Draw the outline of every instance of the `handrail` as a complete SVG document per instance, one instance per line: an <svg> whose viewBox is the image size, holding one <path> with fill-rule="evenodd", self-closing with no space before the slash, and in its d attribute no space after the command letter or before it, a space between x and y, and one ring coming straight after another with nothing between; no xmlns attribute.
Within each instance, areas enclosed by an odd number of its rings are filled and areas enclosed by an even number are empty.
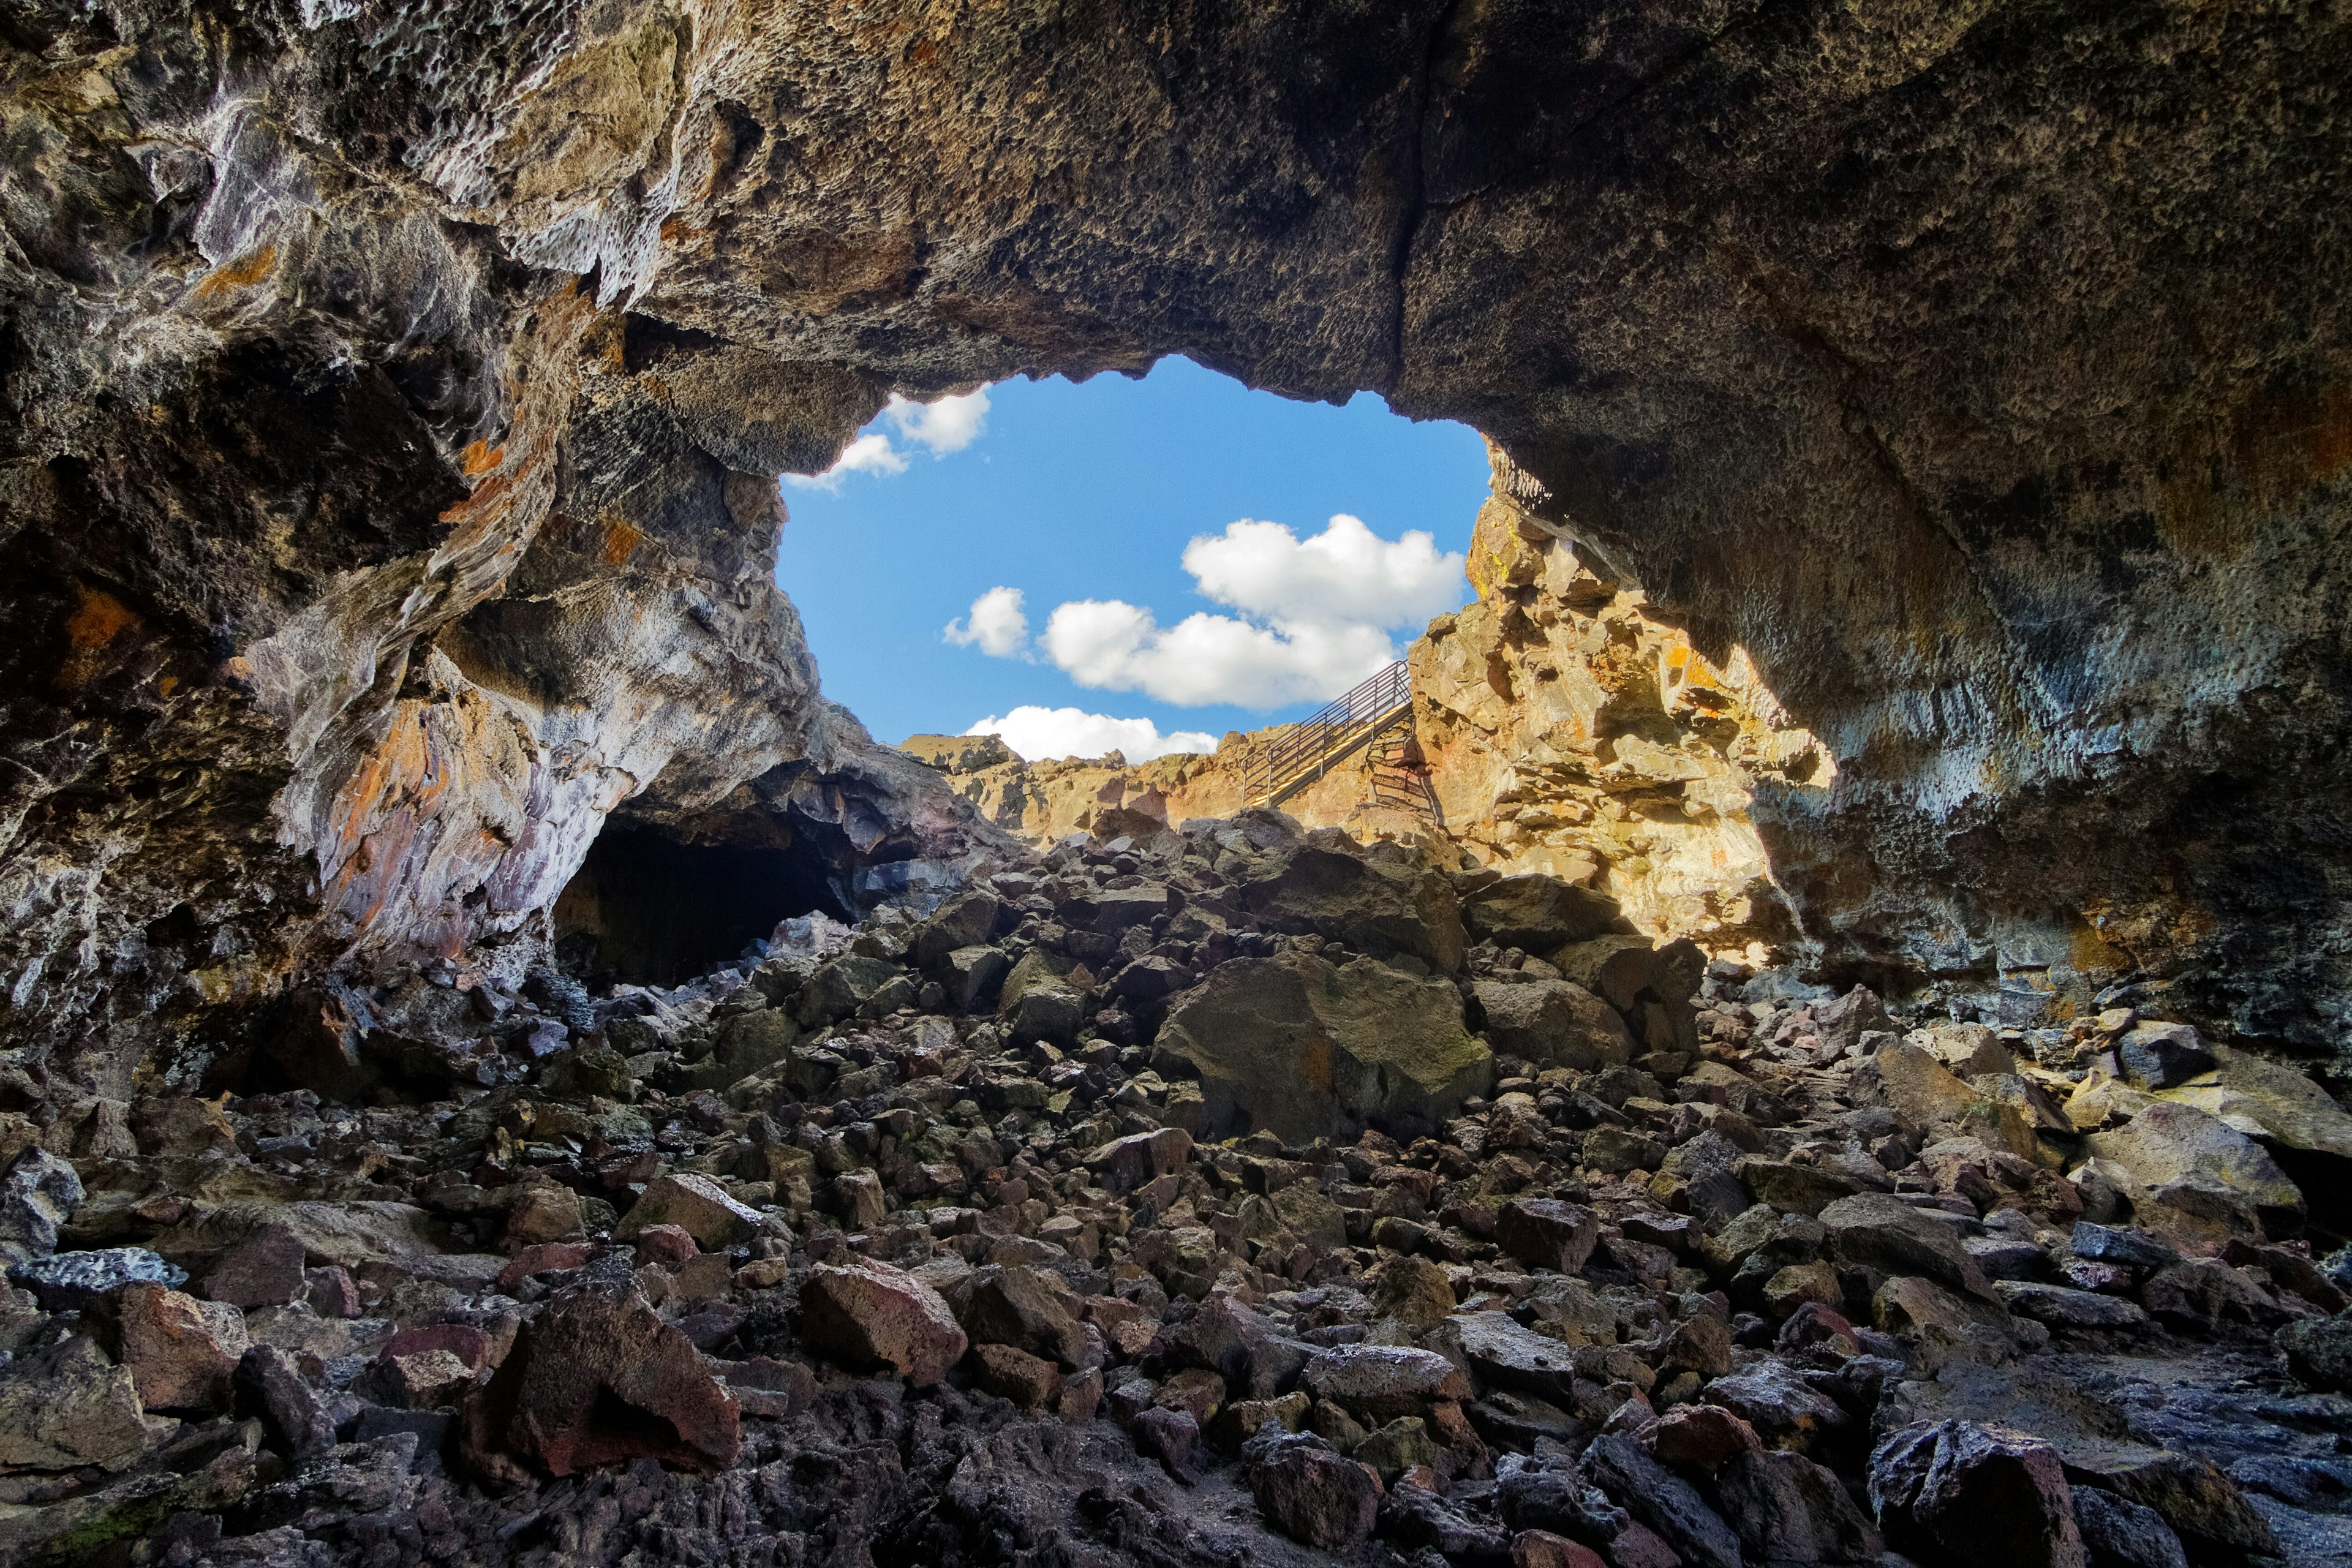
<svg viewBox="0 0 2352 1568"><path fill-rule="evenodd" d="M1399 660L1370 677L1307 718L1286 727L1253 761L1246 775L1249 805L1274 805L1327 772L1330 764L1356 750L1410 710L1411 688L1407 664Z"/></svg>

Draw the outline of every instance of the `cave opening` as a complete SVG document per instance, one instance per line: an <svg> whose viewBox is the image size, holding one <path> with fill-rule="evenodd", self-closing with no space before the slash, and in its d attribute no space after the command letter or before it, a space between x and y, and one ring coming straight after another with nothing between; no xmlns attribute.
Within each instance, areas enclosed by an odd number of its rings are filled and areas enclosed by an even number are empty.
<svg viewBox="0 0 2352 1568"><path fill-rule="evenodd" d="M853 917L836 883L836 860L807 833L782 845L685 841L654 827L612 822L599 835L553 908L557 957L566 970L599 991L617 983L668 987L737 958L787 919L816 912L845 921Z"/></svg>

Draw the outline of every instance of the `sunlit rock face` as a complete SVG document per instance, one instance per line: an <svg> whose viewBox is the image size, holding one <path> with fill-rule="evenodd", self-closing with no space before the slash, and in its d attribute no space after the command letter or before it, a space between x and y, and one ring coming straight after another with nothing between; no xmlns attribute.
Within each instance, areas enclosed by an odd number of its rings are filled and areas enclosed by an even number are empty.
<svg viewBox="0 0 2352 1568"><path fill-rule="evenodd" d="M1281 804L1303 825L1417 844L1465 867L1545 874L1609 893L1638 928L1655 938L1689 937L1719 956L1778 964L1818 955L1778 886L1750 806L1759 791L1829 793L1837 769L1815 739L1790 721L1743 657L1717 668L1635 591L1607 584L1579 563L1574 548L1507 500L1496 497L1480 511L1468 556L1472 604L1437 619L1406 651L1412 722L1341 757ZM991 737L913 737L905 749L940 771L988 820L1042 847L1073 832L1100 831L1110 812L1136 812L1169 823L1234 815L1248 805L1279 727L1227 736L1213 755L1175 754L1132 766L1118 757L1024 762Z"/></svg>
<svg viewBox="0 0 2352 1568"><path fill-rule="evenodd" d="M778 469L819 468L892 388L929 395L1013 374L1136 369L1174 352L1293 396L1379 390L1407 413L1471 421L1507 453L1505 500L1591 572L1818 741L1829 780L1760 791L1749 810L1801 935L1832 970L1965 980L2027 1012L2131 974L2176 983L2175 1004L2317 1050L2341 1036L2351 854L2340 816L2352 403L2328 227L2348 163L2338 22L2298 13L2019 7L1257 6L1213 15L1073 2L949 16L909 5L425 7L309 1L221 16L161 5L20 6L6 32L5 579L5 1031L43 1072L120 1093L138 1063L191 1080L248 1011L316 968L511 962L617 810L662 833L814 834L846 888L876 865L951 864L989 832L822 701L791 607L771 585Z"/></svg>

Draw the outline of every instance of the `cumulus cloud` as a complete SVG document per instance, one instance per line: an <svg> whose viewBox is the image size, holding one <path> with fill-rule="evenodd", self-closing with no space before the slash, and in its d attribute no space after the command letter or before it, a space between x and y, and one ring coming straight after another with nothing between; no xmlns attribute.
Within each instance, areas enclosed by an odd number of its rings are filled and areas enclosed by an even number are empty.
<svg viewBox="0 0 2352 1568"><path fill-rule="evenodd" d="M1150 609L1115 599L1066 602L1053 610L1038 644L1046 658L1082 687L1139 692L1186 707L1226 702L1260 710L1335 696L1398 656L1391 631L1420 624L1459 602L1463 556L1438 551L1432 534L1415 530L1392 542L1381 539L1356 517L1338 513L1321 533L1302 541L1283 524L1245 519L1189 542L1181 560L1203 596L1242 613L1238 616L1198 613L1163 628ZM982 640L979 604L961 640Z"/></svg>
<svg viewBox="0 0 2352 1568"><path fill-rule="evenodd" d="M1020 590L1002 585L991 588L972 602L968 616L950 622L941 634L948 642L960 646L978 646L984 653L1000 658L1019 656L1027 641L1028 623L1023 609L1024 595Z"/></svg>
<svg viewBox="0 0 2352 1568"><path fill-rule="evenodd" d="M1364 625L1279 624L1262 626L1236 617L1196 612L1171 627L1160 627L1150 610L1117 600L1067 602L1053 611L1041 641L1048 658L1082 687L1139 691L1182 707L1228 702L1259 710L1336 695L1397 657L1391 638L1381 627Z"/></svg>
<svg viewBox="0 0 2352 1568"><path fill-rule="evenodd" d="M786 474L785 482L804 489L815 489L838 493L844 479L852 473L898 474L905 471L908 465L885 435L875 433L859 436L845 447L832 467L814 476Z"/></svg>
<svg viewBox="0 0 2352 1568"><path fill-rule="evenodd" d="M1025 761L1066 757L1098 757L1117 749L1130 762L1139 762L1174 752L1213 752L1217 740L1204 732L1175 731L1163 736L1150 719L1119 719L1071 707L1050 709L1037 705L1022 705L1001 716L983 719L964 731L970 735L995 734Z"/></svg>
<svg viewBox="0 0 2352 1568"><path fill-rule="evenodd" d="M882 415L895 424L905 439L928 447L936 458L966 448L983 432L990 404L987 389L982 388L963 395L944 397L928 405L917 403L894 393Z"/></svg>
<svg viewBox="0 0 2352 1568"><path fill-rule="evenodd" d="M966 448L984 431L990 403L986 388L923 405L893 393L879 419L895 426L902 441L927 447L935 459ZM818 475L785 475L785 481L796 487L838 493L845 477L854 473L897 474L907 471L907 458L886 432L870 427L849 444L832 466Z"/></svg>
<svg viewBox="0 0 2352 1568"><path fill-rule="evenodd" d="M1380 539L1359 517L1333 514L1323 532L1302 542L1284 524L1245 519L1231 523L1221 535L1200 535L1188 543L1181 561L1205 597L1279 625L1395 626L1424 621L1458 605L1465 562L1460 553L1440 553L1430 532L1411 530L1393 542Z"/></svg>

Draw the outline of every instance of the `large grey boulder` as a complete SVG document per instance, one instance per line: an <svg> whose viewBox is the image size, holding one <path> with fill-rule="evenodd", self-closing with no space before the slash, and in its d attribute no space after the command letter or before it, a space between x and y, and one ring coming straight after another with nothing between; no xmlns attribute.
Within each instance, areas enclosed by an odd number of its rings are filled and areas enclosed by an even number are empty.
<svg viewBox="0 0 2352 1568"><path fill-rule="evenodd" d="M1269 959L1241 959L1218 966L1197 986L1175 998L1155 1045L1164 1070L1191 1070L1201 1079L1210 1127L1218 1132L1262 1128L1294 1144L1323 1137L1351 1139L1364 1126L1431 1129L1491 1085L1492 1052L1464 1027L1458 992L1447 981L1418 978L1365 958L1339 966L1295 951Z"/></svg>
<svg viewBox="0 0 2352 1568"><path fill-rule="evenodd" d="M1481 980L1473 989L1485 1016L1485 1034L1494 1047L1546 1068L1596 1070L1630 1062L1634 1046L1618 1013L1592 993L1566 981L1535 979L1516 981Z"/></svg>
<svg viewBox="0 0 2352 1568"><path fill-rule="evenodd" d="M1454 893L1448 879L1432 868L1371 860L1312 837L1274 857L1260 873L1233 889L1233 903L1275 931L1337 939L1349 948L1381 957L1411 955L1442 973L1453 973L1462 962L1466 941Z"/></svg>

